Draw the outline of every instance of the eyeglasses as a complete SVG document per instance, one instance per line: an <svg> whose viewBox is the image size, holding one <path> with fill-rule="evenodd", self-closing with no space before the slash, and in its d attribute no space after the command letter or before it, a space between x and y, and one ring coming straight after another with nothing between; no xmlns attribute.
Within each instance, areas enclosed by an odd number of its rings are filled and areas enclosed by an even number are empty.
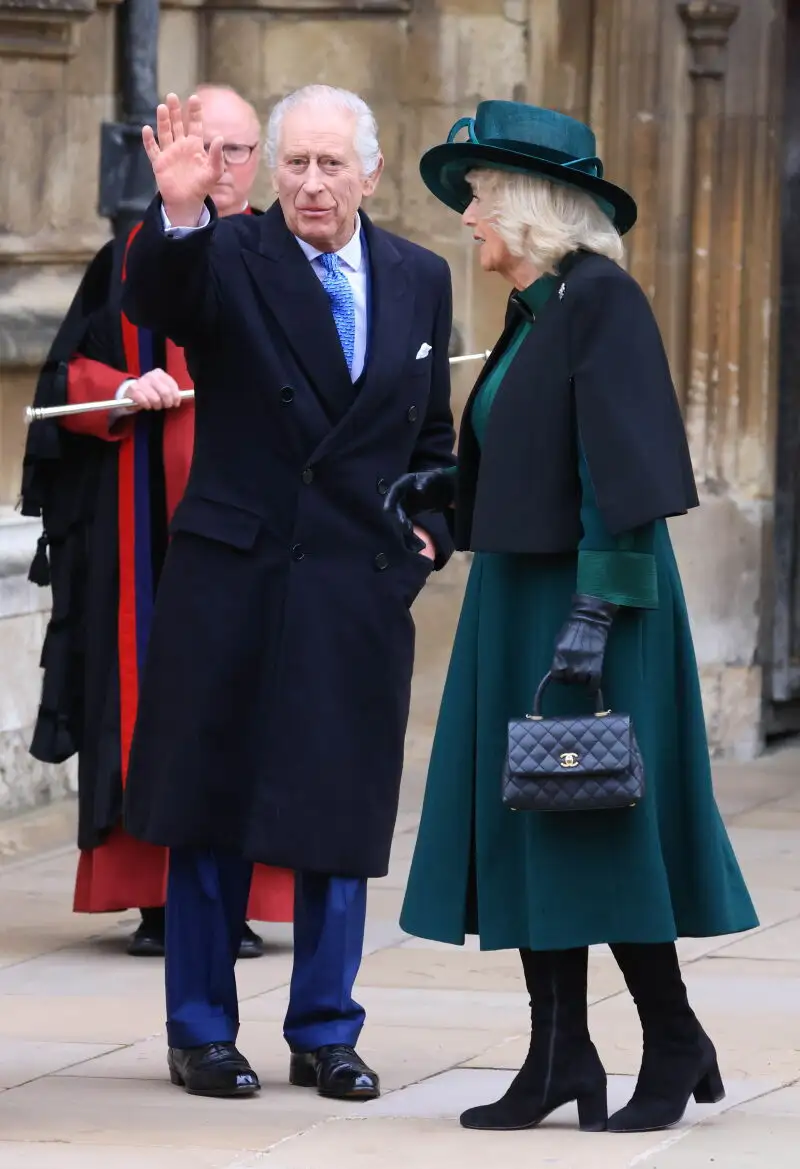
<svg viewBox="0 0 800 1169"><path fill-rule="evenodd" d="M223 144L222 151L223 158L226 164L235 166L244 164L248 162L253 152L257 147L258 144L249 145L243 144ZM204 147L207 153L211 143L204 143Z"/></svg>

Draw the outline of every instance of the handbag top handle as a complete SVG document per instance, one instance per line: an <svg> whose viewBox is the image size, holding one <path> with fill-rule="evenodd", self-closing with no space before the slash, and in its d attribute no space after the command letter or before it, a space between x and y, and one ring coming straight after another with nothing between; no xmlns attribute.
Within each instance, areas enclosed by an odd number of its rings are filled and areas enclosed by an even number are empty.
<svg viewBox="0 0 800 1169"><path fill-rule="evenodd" d="M541 708L541 704L542 698L547 687L553 679L552 675L549 671L540 682L535 695L532 713L526 716L528 719L538 721L542 719ZM596 702L595 713L597 717L603 717L612 712L604 708L604 704L602 690L598 689L596 692Z"/></svg>

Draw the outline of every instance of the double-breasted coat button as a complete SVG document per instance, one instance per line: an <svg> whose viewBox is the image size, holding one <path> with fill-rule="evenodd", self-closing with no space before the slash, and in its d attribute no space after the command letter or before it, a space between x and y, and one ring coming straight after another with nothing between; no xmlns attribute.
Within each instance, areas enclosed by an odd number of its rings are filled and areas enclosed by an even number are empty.
<svg viewBox="0 0 800 1169"><path fill-rule="evenodd" d="M389 564L388 556L382 552L377 554L374 561L376 569L379 571L385 570Z"/></svg>
<svg viewBox="0 0 800 1169"><path fill-rule="evenodd" d="M377 481L376 487L379 494L383 496L387 494L389 489L389 484L385 478L381 477Z"/></svg>
<svg viewBox="0 0 800 1169"><path fill-rule="evenodd" d="M280 400L283 405L288 405L292 403L294 399L294 389L290 386L284 386L280 391Z"/></svg>
<svg viewBox="0 0 800 1169"><path fill-rule="evenodd" d="M303 560L305 555L302 545L299 543L295 543L291 549L291 553L294 560L299 562Z"/></svg>
<svg viewBox="0 0 800 1169"><path fill-rule="evenodd" d="M413 422L417 420L418 414L418 410L416 406L411 406L407 412L407 418L409 422Z"/></svg>
<svg viewBox="0 0 800 1169"><path fill-rule="evenodd" d="M314 472L312 468L308 467L303 470L302 475L302 482L307 485L311 484L314 479Z"/></svg>

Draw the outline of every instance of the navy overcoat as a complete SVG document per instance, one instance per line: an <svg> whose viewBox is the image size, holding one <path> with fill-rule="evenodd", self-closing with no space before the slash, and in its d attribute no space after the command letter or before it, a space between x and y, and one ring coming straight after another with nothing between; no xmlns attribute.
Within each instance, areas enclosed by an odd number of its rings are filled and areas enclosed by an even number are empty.
<svg viewBox="0 0 800 1169"><path fill-rule="evenodd" d="M129 251L123 308L134 323L164 333L185 349L196 392L195 452L188 487L173 519L171 542L160 580L126 785L125 818L129 832L156 845L224 848L268 864L309 871L367 877L385 875L396 814L413 663L414 629L410 608L432 568L382 505L388 485L405 471L452 465L453 443L448 356L452 312L450 270L440 257L361 220L370 266L370 330L366 370L360 386L352 386L325 291L275 204L264 216L220 219L183 238L167 238L156 199ZM443 517L427 516L420 520L436 541L441 568L453 549Z"/></svg>

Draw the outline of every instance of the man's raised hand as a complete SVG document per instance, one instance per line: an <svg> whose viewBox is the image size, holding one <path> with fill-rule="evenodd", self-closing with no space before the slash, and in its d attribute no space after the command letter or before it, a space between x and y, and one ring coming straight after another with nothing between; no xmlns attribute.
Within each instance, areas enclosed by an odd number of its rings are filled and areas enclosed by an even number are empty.
<svg viewBox="0 0 800 1169"><path fill-rule="evenodd" d="M157 109L156 133L147 125L142 132L144 146L151 164L167 217L173 226L195 227L201 216L205 199L223 174L222 138L216 138L210 144L207 153L204 145L201 100L196 94L189 97L185 115L178 97L171 92Z"/></svg>

